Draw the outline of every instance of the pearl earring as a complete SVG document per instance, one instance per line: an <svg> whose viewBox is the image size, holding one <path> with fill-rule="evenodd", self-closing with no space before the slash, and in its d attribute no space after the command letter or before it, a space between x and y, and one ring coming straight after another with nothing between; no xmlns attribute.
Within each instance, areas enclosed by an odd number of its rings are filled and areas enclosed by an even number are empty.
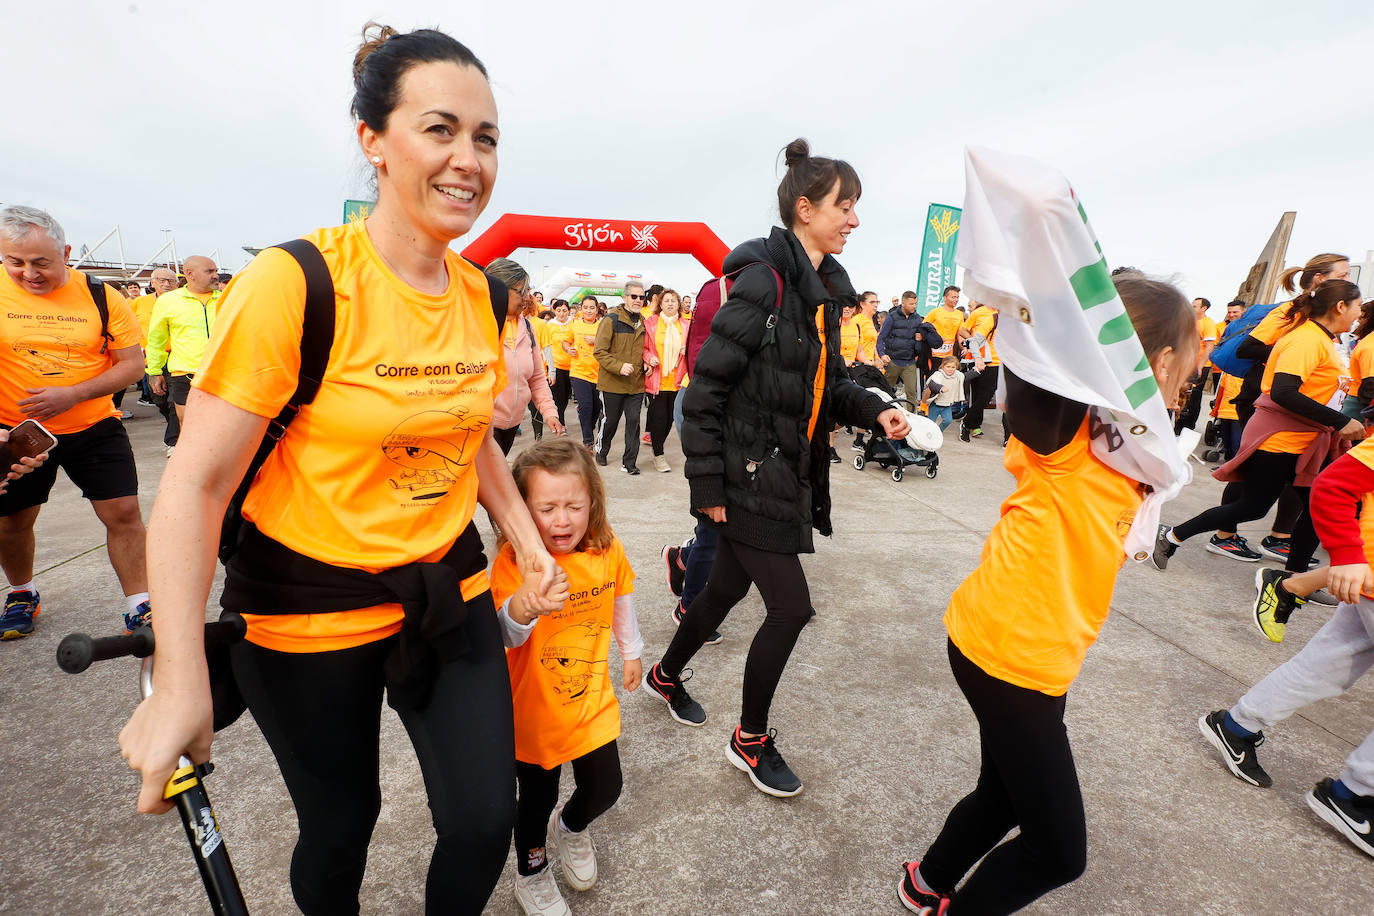
<svg viewBox="0 0 1374 916"><path fill-rule="evenodd" d="M375 165L380 165L382 161L381 157L377 156L371 157L371 162Z"/></svg>

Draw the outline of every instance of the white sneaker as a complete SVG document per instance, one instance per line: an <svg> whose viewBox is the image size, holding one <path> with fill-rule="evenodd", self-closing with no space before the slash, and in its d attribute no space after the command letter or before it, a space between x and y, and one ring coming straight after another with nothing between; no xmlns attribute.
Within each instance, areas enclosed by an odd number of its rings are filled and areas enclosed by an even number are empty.
<svg viewBox="0 0 1374 916"><path fill-rule="evenodd" d="M168 459L173 456L175 450L175 446L166 446L165 450L165 454Z"/></svg>
<svg viewBox="0 0 1374 916"><path fill-rule="evenodd" d="M664 455L655 455L653 458L653 463L656 471L661 472L670 472L672 469Z"/></svg>
<svg viewBox="0 0 1374 916"><path fill-rule="evenodd" d="M550 862L557 861L560 865L565 879L575 890L586 891L595 885L598 875L595 847L588 828L580 832L573 832L563 829L561 822L561 807L552 813L548 827L546 845Z"/></svg>
<svg viewBox="0 0 1374 916"><path fill-rule="evenodd" d="M552 866L546 867L532 876L523 876L517 873L515 877L515 897L526 916L571 916L571 912L558 887Z"/></svg>

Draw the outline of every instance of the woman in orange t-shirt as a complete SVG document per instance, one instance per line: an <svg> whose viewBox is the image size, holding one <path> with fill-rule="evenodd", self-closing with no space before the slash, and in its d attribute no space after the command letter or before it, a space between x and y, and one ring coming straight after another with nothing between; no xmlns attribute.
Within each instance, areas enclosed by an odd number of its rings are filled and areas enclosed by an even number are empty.
<svg viewBox="0 0 1374 916"><path fill-rule="evenodd" d="M690 322L680 315L680 299L675 290L665 289L659 294L644 322L645 337L644 354L646 394L650 396L646 426L654 456L653 460L656 471L670 472L671 468L664 454L666 439L673 423L674 409L679 392L686 384L686 343Z"/></svg>
<svg viewBox="0 0 1374 916"><path fill-rule="evenodd" d="M1302 455L1315 443L1320 445L1318 426L1344 438L1357 439L1364 436L1364 423L1327 406L1339 389L1340 379L1346 370L1335 352L1334 337L1351 329L1362 304L1359 287L1346 280L1328 280L1294 301L1292 328L1282 333L1267 361L1261 381L1261 391L1273 402L1269 406L1262 397L1242 437L1241 455L1253 449L1239 469L1243 476L1238 496L1171 528L1162 525L1153 559L1162 570L1180 543L1200 533L1219 530L1233 531L1239 523L1264 517L1285 487L1294 484ZM1294 485L1302 507L1292 531L1285 568L1289 573L1306 572L1318 542L1308 509L1309 487ZM1282 422L1285 426L1255 443L1262 414L1272 422Z"/></svg>
<svg viewBox="0 0 1374 916"><path fill-rule="evenodd" d="M1004 417L1012 433L1003 462L1017 483L984 547L979 565L953 593L945 618L951 668L978 721L983 759L977 785L949 814L941 832L920 862L907 863L898 889L901 900L912 911L927 913L1010 913L1081 874L1086 862L1086 828L1082 797L1063 720L1066 695L1107 616L1116 577L1124 558L1123 542L1143 497L1142 485L1104 464L1092 450L1090 408L1040 389L1020 379L1004 354L1006 397ZM1172 403L1183 381L1196 371L1197 336L1192 310L1178 289L1132 272L1113 277L1166 403ZM1020 833L1003 842L1015 826Z"/></svg>
<svg viewBox="0 0 1374 916"><path fill-rule="evenodd" d="M289 876L296 904L307 913L357 912L368 844L380 806L378 771L379 713L384 691L413 739L438 837L425 886L428 912L480 913L503 868L515 817L512 707L501 637L473 515L479 500L513 544L534 614L557 610L567 598L566 577L544 547L489 430L494 397L505 376L488 280L447 247L470 229L490 197L496 174L497 112L484 67L469 49L439 31L403 33L369 24L353 67L359 143L376 170L378 202L368 219L307 236L323 257L336 293L333 344L320 389L269 455L242 505L245 525L237 552L227 565L223 605L247 611L248 636L231 650L234 680L278 761L300 825ZM167 468L152 516L149 565L156 637L154 692L140 704L120 737L122 752L143 775L140 811L166 811L163 789L183 753L199 764L210 757L212 708L202 631L221 518L264 433L297 386L306 283L301 271L285 252L269 247L232 281L190 401L179 449Z"/></svg>

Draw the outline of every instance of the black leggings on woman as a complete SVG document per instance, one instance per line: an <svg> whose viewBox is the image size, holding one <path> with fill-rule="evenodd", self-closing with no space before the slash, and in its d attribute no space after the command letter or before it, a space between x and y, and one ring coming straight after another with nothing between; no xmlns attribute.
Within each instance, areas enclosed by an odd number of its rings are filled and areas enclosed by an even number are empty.
<svg viewBox="0 0 1374 916"><path fill-rule="evenodd" d="M679 392L675 391L662 391L652 396L647 413L647 431L650 435L652 448L654 456L663 456L667 436L673 424L674 404Z"/></svg>
<svg viewBox="0 0 1374 916"><path fill-rule="evenodd" d="M526 876L540 872L546 863L545 850L548 821L557 804L561 766L545 769L537 764L517 761L516 768L519 793L515 837L518 872ZM562 811L563 824L569 831L582 832L595 819L610 809L619 798L622 787L622 776L616 740L571 761L576 787Z"/></svg>
<svg viewBox="0 0 1374 916"><path fill-rule="evenodd" d="M1011 684L987 674L947 641L952 672L980 724L981 768L976 788L952 809L939 835L920 862L920 875L934 891L950 895L968 870L984 859L951 901L950 913L1002 914L1014 912L1051 890L1076 880L1085 870L1087 834L1081 792L1063 718L1067 696L1053 696ZM1021 828L1017 837L1001 842L1014 827Z"/></svg>
<svg viewBox="0 0 1374 916"><path fill-rule="evenodd" d="M569 369L555 368L554 380L551 386L551 391L560 424L566 425L566 408L571 395L571 378Z"/></svg>
<svg viewBox="0 0 1374 916"><path fill-rule="evenodd" d="M751 584L756 585L765 604L766 616L752 642L745 664L740 724L744 733L766 734L771 703L784 669L803 627L813 615L807 582L798 555L768 552L742 543L722 534L705 589L688 609L659 665L665 676L676 677L735 606L746 596Z"/></svg>
<svg viewBox="0 0 1374 916"><path fill-rule="evenodd" d="M244 642L233 647L233 671L241 692L277 760L297 814L299 833L289 875L296 904L306 916L356 913L371 835L380 809L379 766L380 716L384 685L383 665L396 636L349 649L314 653L281 653ZM468 633L472 646L469 654L441 666L429 704L423 709L399 711L418 758L437 835L426 884L426 914L480 914L503 869L515 820L515 771L512 705L508 669L490 594L469 602Z"/></svg>
<svg viewBox="0 0 1374 916"><path fill-rule="evenodd" d="M1187 521L1172 528L1172 537L1181 542L1200 533L1217 530L1235 531L1238 524L1262 518L1274 504L1286 487L1293 483L1299 455L1294 454L1254 451L1241 467L1244 475L1239 492L1234 500L1205 511ZM1310 488L1293 487L1301 502L1302 510L1293 527L1285 569L1291 572L1305 572L1318 543L1308 508Z"/></svg>

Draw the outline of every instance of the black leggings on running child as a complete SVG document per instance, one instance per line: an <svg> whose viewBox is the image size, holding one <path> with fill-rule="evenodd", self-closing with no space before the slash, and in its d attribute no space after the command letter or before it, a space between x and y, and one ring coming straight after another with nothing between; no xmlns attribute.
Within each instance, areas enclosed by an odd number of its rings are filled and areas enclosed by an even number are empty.
<svg viewBox="0 0 1374 916"><path fill-rule="evenodd" d="M950 894L970 868L983 859L962 888L951 896L950 913L1004 914L1014 912L1051 890L1079 878L1086 866L1086 826L1081 792L1063 718L1067 698L1020 687L987 674L947 641L951 669L980 726L981 768L975 789L952 808L940 833L920 862L921 877L936 892ZM1012 829L1019 826L1017 837L1001 842Z"/></svg>
<svg viewBox="0 0 1374 916"><path fill-rule="evenodd" d="M278 652L243 641L231 650L235 680L275 757L296 810L299 833L289 870L295 903L306 916L356 914L370 839L382 803L379 782L380 713L385 681L383 666L397 636L346 649L311 653ZM426 914L480 914L503 871L515 820L515 770L512 704L508 668L489 592L469 602L468 633L472 648L466 655L441 665L430 701L422 710L398 710L418 759L437 836L426 881Z"/></svg>
<svg viewBox="0 0 1374 916"><path fill-rule="evenodd" d="M1242 466L1244 476L1238 495L1234 500L1205 511L1171 529L1174 538L1181 542L1198 534L1216 530L1235 531L1238 524L1262 518L1279 498L1284 489L1293 483L1299 455L1255 450ZM1302 510L1292 528L1288 559L1284 567L1291 572L1305 572L1318 544L1317 538L1308 508L1310 488L1294 486L1294 490L1300 500Z"/></svg>
<svg viewBox="0 0 1374 916"><path fill-rule="evenodd" d="M742 543L722 533L705 589L687 610L659 665L665 676L676 677L753 585L757 586L767 613L751 644L745 664L740 725L744 733L766 734L771 703L784 669L801 632L813 614L807 582L798 555L768 552Z"/></svg>
<svg viewBox="0 0 1374 916"><path fill-rule="evenodd" d="M547 770L538 764L516 761L518 794L515 842L518 872L522 875L532 875L543 869L546 859L544 852L548 822L558 800L561 765ZM616 740L571 761L576 787L562 811L563 824L569 831L582 832L595 819L610 809L619 798L622 787L622 776Z"/></svg>

